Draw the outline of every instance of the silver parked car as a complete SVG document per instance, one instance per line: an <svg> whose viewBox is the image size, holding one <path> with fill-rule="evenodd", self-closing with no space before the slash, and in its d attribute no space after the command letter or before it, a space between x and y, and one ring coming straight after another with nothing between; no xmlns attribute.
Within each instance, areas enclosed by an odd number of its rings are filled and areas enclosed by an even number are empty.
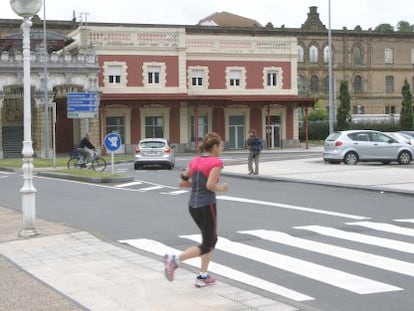
<svg viewBox="0 0 414 311"><path fill-rule="evenodd" d="M367 130L351 130L332 133L326 138L324 146L323 159L330 163L339 163L343 161L346 164L355 164L359 161L382 162L388 164L393 161L397 161L400 164L409 164L414 156L414 148L406 143L399 142L392 137L379 131Z"/></svg>
<svg viewBox="0 0 414 311"><path fill-rule="evenodd" d="M134 167L136 170L141 168L145 166L161 166L166 168L171 169L175 166L175 161L174 146L170 145L169 140L162 138L147 138L139 141L139 142L135 150L135 156Z"/></svg>

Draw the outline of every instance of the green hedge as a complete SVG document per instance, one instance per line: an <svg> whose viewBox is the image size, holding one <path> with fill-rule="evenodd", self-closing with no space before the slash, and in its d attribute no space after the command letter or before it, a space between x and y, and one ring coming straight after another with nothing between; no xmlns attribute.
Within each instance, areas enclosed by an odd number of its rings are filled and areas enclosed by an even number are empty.
<svg viewBox="0 0 414 311"><path fill-rule="evenodd" d="M351 124L351 129L368 129L381 131L388 132L399 131L401 130L400 126L398 122L387 122L360 122ZM324 140L329 134L329 121L309 121L309 140L313 141L314 140ZM306 123L302 122L299 133L300 141L305 141L305 124ZM335 129L335 123L334 126Z"/></svg>

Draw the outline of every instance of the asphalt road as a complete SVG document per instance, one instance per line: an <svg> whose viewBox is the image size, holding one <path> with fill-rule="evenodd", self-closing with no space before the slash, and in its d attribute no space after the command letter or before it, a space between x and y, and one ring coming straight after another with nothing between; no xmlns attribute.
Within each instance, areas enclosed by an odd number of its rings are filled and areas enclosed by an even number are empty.
<svg viewBox="0 0 414 311"><path fill-rule="evenodd" d="M258 282L253 285L242 275L237 275L229 280L279 300L284 299L304 310L374 310L378 311L401 310L411 310L414 303L414 236L407 223L395 221L412 219L412 198L400 195L295 183L273 182L223 177L230 185L229 193L219 195L218 206L219 228L219 242L214 258L214 262L256 278ZM188 193L177 187L180 170L146 170L134 171L132 163L117 165L117 171L124 171L134 176L134 182L121 185L96 185L39 177L35 177L37 217L78 227L114 241L127 240L130 246L139 252L152 250L142 246L141 239L147 239L179 250L193 244L198 231L187 212ZM23 177L19 174L2 174L0 180L1 206L19 210L21 203L20 189ZM385 232L389 225L408 230L396 233ZM225 162L242 160L243 155L232 154ZM190 157L183 157L177 160L177 166L185 166ZM273 291L269 284L280 286L282 290ZM379 228L369 228L374 224L380 224ZM288 295L284 289L293 290Z"/></svg>

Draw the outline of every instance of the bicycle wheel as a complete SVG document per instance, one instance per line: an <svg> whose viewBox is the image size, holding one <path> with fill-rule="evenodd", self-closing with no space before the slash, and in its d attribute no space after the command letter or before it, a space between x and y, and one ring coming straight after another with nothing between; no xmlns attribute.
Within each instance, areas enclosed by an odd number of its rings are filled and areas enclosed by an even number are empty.
<svg viewBox="0 0 414 311"><path fill-rule="evenodd" d="M78 160L76 157L72 157L68 160L67 165L68 169L73 169L77 168L77 164Z"/></svg>
<svg viewBox="0 0 414 311"><path fill-rule="evenodd" d="M92 162L92 167L94 171L102 172L103 171L106 169L106 161L101 157L96 157Z"/></svg>

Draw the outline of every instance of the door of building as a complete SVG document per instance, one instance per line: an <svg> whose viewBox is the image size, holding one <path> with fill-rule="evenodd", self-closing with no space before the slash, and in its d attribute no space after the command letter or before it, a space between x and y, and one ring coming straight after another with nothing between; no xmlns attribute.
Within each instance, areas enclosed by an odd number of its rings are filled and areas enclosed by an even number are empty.
<svg viewBox="0 0 414 311"><path fill-rule="evenodd" d="M268 127L267 128L268 137L270 144L268 144L268 147L273 149L274 148L280 148L281 146L281 125L280 116L270 116L270 123Z"/></svg>
<svg viewBox="0 0 414 311"><path fill-rule="evenodd" d="M56 99L56 116L57 114L56 121L56 153L60 154L67 153L74 149L73 132L73 120L67 118L67 104L65 99Z"/></svg>
<svg viewBox="0 0 414 311"><path fill-rule="evenodd" d="M245 147L245 117L243 116L229 116L229 148L234 149L244 149Z"/></svg>

